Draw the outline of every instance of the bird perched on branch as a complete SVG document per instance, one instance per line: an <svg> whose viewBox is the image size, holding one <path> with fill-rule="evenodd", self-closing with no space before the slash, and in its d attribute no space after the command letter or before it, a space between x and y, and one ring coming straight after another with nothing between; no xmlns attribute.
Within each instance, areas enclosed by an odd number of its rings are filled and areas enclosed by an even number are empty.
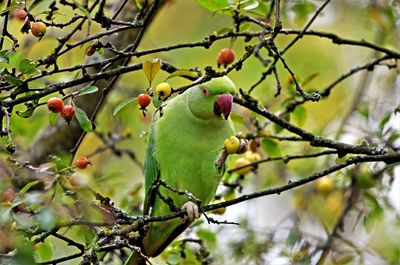
<svg viewBox="0 0 400 265"><path fill-rule="evenodd" d="M234 134L234 127L229 116L232 108L235 85L228 77L221 77L192 88L168 101L162 109L162 116L159 111L154 115L149 134L145 163L145 191L144 214L152 216L166 216L179 209L185 210L186 214L182 220L176 218L168 221L150 223L146 234L143 239L142 254L152 258L158 255L199 216L199 207L206 205L213 199L218 185L225 171L225 164L218 162L224 139ZM131 265L138 264L145 264L139 252L134 252L126 263Z"/></svg>

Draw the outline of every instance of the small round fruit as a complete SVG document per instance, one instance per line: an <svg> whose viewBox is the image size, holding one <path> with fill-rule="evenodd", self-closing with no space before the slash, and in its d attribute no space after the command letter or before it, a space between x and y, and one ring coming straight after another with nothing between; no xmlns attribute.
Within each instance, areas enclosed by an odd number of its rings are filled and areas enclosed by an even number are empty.
<svg viewBox="0 0 400 265"><path fill-rule="evenodd" d="M334 183L332 179L328 177L324 177L319 179L316 181L316 186L315 186L317 191L321 193L327 193L331 192L334 188Z"/></svg>
<svg viewBox="0 0 400 265"><path fill-rule="evenodd" d="M233 188L229 188L229 189L225 191L222 195L222 197L225 201L232 200L236 198L235 190Z"/></svg>
<svg viewBox="0 0 400 265"><path fill-rule="evenodd" d="M239 150L240 146L240 140L235 136L230 136L230 137L225 139L224 142L224 146L228 154L233 154L237 152Z"/></svg>
<svg viewBox="0 0 400 265"><path fill-rule="evenodd" d="M24 21L27 15L27 13L24 9L18 8L13 11L13 16L19 20Z"/></svg>
<svg viewBox="0 0 400 265"><path fill-rule="evenodd" d="M235 60L235 54L233 50L229 48L225 48L221 50L217 56L217 64L219 68L222 64L225 67L230 64Z"/></svg>
<svg viewBox="0 0 400 265"><path fill-rule="evenodd" d="M95 53L96 49L92 44L88 49L86 53L87 56L91 56Z"/></svg>
<svg viewBox="0 0 400 265"><path fill-rule="evenodd" d="M306 197L302 194L295 194L293 198L293 203L295 210L300 211L304 211L307 207L307 201Z"/></svg>
<svg viewBox="0 0 400 265"><path fill-rule="evenodd" d="M244 158L251 162L255 162L256 161L261 160L261 157L259 153L251 151L246 151L244 155Z"/></svg>
<svg viewBox="0 0 400 265"><path fill-rule="evenodd" d="M367 171L362 171L358 173L356 177L356 185L361 188L364 189L368 189L374 187L375 183L373 177L371 173Z"/></svg>
<svg viewBox="0 0 400 265"><path fill-rule="evenodd" d="M2 196L2 201L6 203L9 203L13 201L16 196L16 192L13 189L9 188L7 190L3 191Z"/></svg>
<svg viewBox="0 0 400 265"><path fill-rule="evenodd" d="M163 100L171 95L172 91L171 87L168 83L164 82L159 84L158 84L155 91L157 95L158 95L161 100Z"/></svg>
<svg viewBox="0 0 400 265"><path fill-rule="evenodd" d="M75 108L71 105L65 105L61 113L63 118L65 119L67 123L71 123L69 122L74 118L75 114Z"/></svg>
<svg viewBox="0 0 400 265"><path fill-rule="evenodd" d="M76 161L75 164L77 168L81 169L85 169L87 166L91 164L90 160L86 157L82 156L83 157L79 157Z"/></svg>
<svg viewBox="0 0 400 265"><path fill-rule="evenodd" d="M76 172L72 174L69 178L69 182L73 188L78 188L82 187L82 176L78 173Z"/></svg>
<svg viewBox="0 0 400 265"><path fill-rule="evenodd" d="M342 193L338 191L335 191L328 195L328 196L326 199L325 205L326 209L332 213L333 214L338 213L342 211L344 205L343 200L343 195Z"/></svg>
<svg viewBox="0 0 400 265"><path fill-rule="evenodd" d="M250 140L249 145L249 149L254 152L257 152L257 150L260 146L260 139L256 138L258 139L254 139Z"/></svg>
<svg viewBox="0 0 400 265"><path fill-rule="evenodd" d="M246 165L250 163L251 162L242 157L241 157L237 159L234 164L234 168L238 168ZM241 175L245 175L250 172L253 168L252 166L248 166L239 169L234 172L236 172Z"/></svg>
<svg viewBox="0 0 400 265"><path fill-rule="evenodd" d="M46 32L46 25L42 22L38 21L40 22L37 22L33 23L32 28L31 26L31 31L34 36L39 38L44 36Z"/></svg>
<svg viewBox="0 0 400 265"><path fill-rule="evenodd" d="M220 215L224 214L226 212L226 208L224 207L220 207L222 208L218 208L211 211L212 213ZM211 203L216 204L218 204L224 201L220 199L216 199Z"/></svg>
<svg viewBox="0 0 400 265"><path fill-rule="evenodd" d="M62 100L61 99L56 97L51 97L47 102L47 106L50 111L56 113L58 113L62 112L63 108L64 108L64 104Z"/></svg>
<svg viewBox="0 0 400 265"><path fill-rule="evenodd" d="M140 94L138 97L138 103L140 106L140 108L144 110L151 102L151 98L149 94L145 93L144 94Z"/></svg>

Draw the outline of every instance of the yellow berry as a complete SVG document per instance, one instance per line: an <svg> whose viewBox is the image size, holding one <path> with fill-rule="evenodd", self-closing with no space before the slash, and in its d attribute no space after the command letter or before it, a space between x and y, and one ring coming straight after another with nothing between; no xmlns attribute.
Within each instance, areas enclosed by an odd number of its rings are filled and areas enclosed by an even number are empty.
<svg viewBox="0 0 400 265"><path fill-rule="evenodd" d="M237 152L239 150L240 146L240 141L236 136L232 136L230 137L225 139L224 142L224 146L228 154L233 154Z"/></svg>
<svg viewBox="0 0 400 265"><path fill-rule="evenodd" d="M221 215L225 213L226 209L227 208L223 207L221 208L220 208L212 210L212 213L216 214ZM223 202L224 201L220 199L216 199L211 203L216 204Z"/></svg>
<svg viewBox="0 0 400 265"><path fill-rule="evenodd" d="M250 163L251 162L242 157L241 157L237 159L234 164L234 168L236 168L244 166ZM246 167L245 167L235 171L236 172L241 175L244 175L250 172L253 168L252 166L248 166Z"/></svg>
<svg viewBox="0 0 400 265"><path fill-rule="evenodd" d="M316 186L315 186L317 191L321 193L327 193L331 192L334 188L334 183L332 179L328 177L324 177L319 179L316 181Z"/></svg>
<svg viewBox="0 0 400 265"><path fill-rule="evenodd" d="M172 90L170 85L168 83L164 82L157 85L155 91L157 95L158 95L161 100L163 100L171 95Z"/></svg>
<svg viewBox="0 0 400 265"><path fill-rule="evenodd" d="M259 153L250 151L246 151L244 155L244 158L251 162L255 162L256 161L261 160L261 157Z"/></svg>
<svg viewBox="0 0 400 265"><path fill-rule="evenodd" d="M307 207L307 200L303 194L295 194L293 198L293 202L294 208L295 210L302 211L306 209Z"/></svg>
<svg viewBox="0 0 400 265"><path fill-rule="evenodd" d="M332 213L337 213L341 211L343 206L343 195L341 192L337 191L330 193L326 200L325 207Z"/></svg>
<svg viewBox="0 0 400 265"><path fill-rule="evenodd" d="M234 189L230 189L228 190L222 194L222 196L225 201L232 200L236 198L235 190Z"/></svg>

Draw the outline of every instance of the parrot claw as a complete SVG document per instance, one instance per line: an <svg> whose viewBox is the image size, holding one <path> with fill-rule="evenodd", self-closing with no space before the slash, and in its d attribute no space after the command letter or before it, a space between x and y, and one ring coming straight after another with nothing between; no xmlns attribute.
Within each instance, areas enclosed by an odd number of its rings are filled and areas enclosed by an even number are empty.
<svg viewBox="0 0 400 265"><path fill-rule="evenodd" d="M194 203L190 201L188 201L182 206L182 210L186 211L185 212L185 214L183 218L182 219L182 223L191 222L192 222L200 217L199 207Z"/></svg>

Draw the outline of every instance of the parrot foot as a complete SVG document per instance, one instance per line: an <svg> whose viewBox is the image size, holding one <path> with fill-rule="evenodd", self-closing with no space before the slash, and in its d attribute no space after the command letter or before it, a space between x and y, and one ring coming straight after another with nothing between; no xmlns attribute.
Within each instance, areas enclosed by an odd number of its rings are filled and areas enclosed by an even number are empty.
<svg viewBox="0 0 400 265"><path fill-rule="evenodd" d="M185 214L183 218L182 219L182 223L191 222L192 222L200 217L199 207L194 203L190 201L188 201L182 206L182 210L186 211L185 212Z"/></svg>

